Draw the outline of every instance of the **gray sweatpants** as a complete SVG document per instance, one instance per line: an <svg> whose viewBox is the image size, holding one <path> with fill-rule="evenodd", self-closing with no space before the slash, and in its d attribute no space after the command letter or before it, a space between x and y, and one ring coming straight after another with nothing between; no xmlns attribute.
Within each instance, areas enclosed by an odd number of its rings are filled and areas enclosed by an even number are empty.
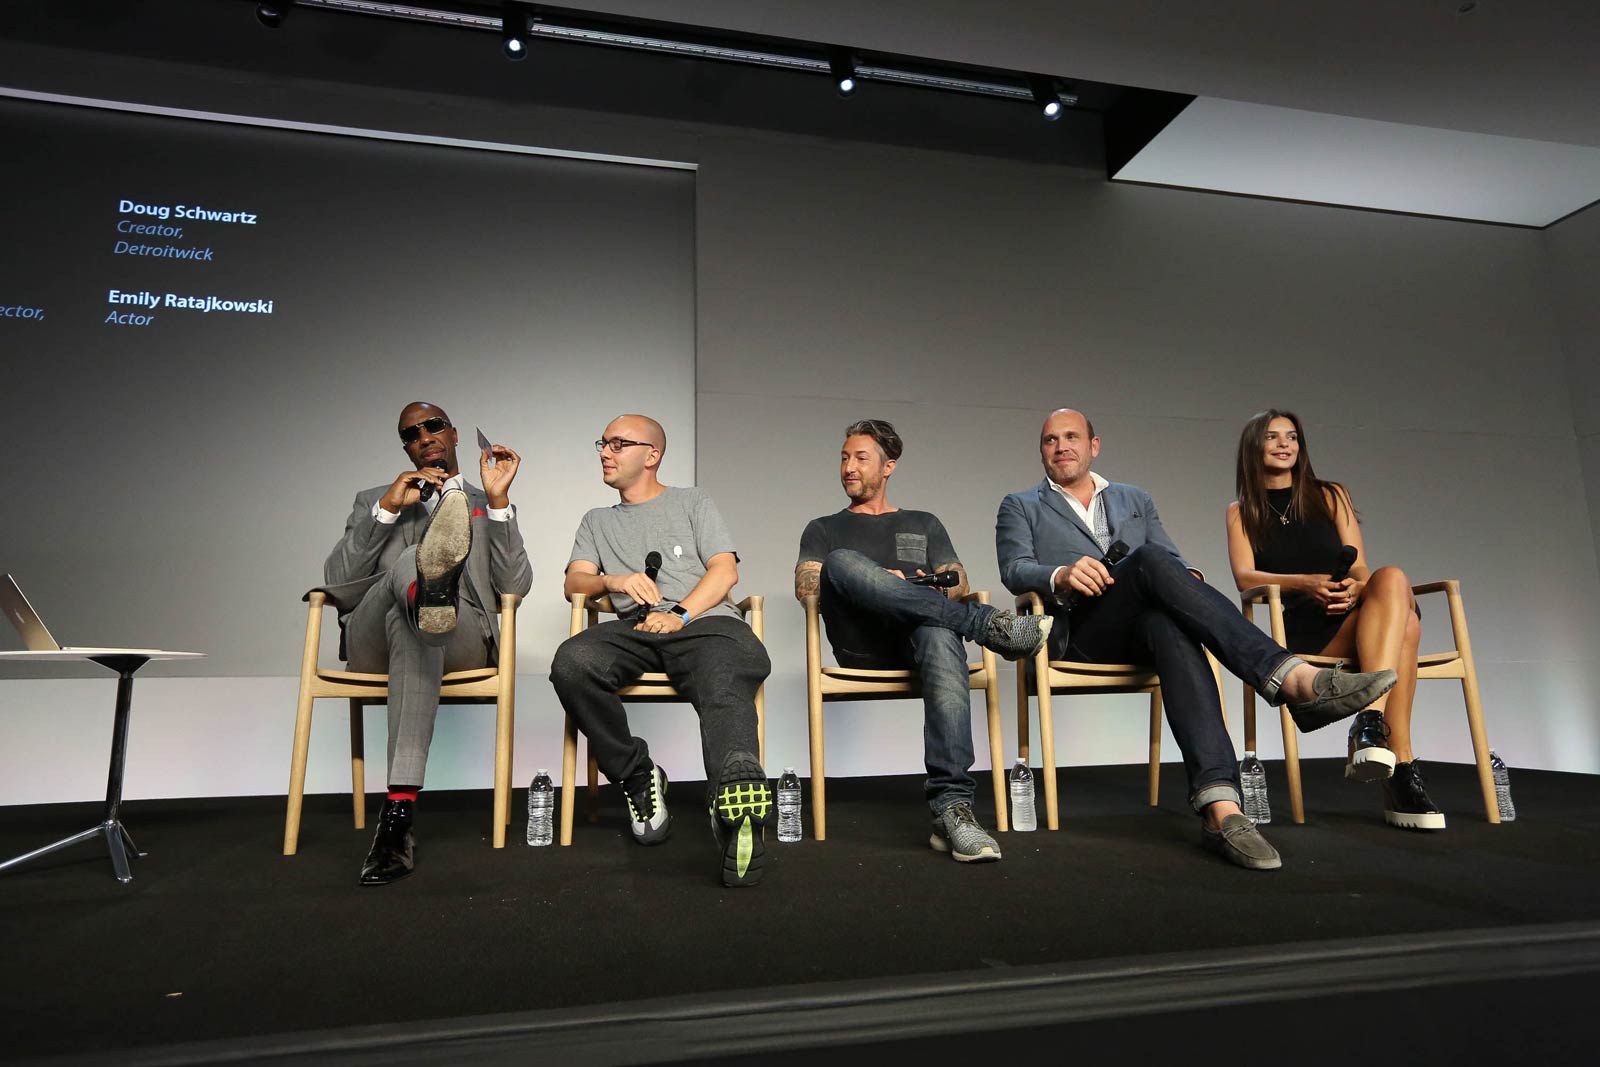
<svg viewBox="0 0 1600 1067"><path fill-rule="evenodd" d="M389 674L388 721L388 786L422 786L438 708L441 678L447 672L485 667L494 662L491 625L487 615L464 594L458 600L458 624L449 634L431 634L418 630L409 609L408 591L416 579L415 546L405 549L382 580L371 587L345 623L345 642L351 671Z"/></svg>
<svg viewBox="0 0 1600 1067"><path fill-rule="evenodd" d="M587 738L597 764L610 780L617 783L651 764L647 742L632 734L623 703L615 692L650 671L663 671L698 713L708 786L714 787L726 755L737 750L757 754L758 742L754 695L772 669L766 649L744 622L724 615L694 620L676 633L656 634L635 630L629 621L613 621L590 627L560 645L552 662L551 681L564 708Z"/></svg>

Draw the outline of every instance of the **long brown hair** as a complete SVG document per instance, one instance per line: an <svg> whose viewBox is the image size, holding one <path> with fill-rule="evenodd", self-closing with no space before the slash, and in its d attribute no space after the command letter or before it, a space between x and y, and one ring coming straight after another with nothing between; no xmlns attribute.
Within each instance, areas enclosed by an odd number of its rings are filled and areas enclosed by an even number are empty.
<svg viewBox="0 0 1600 1067"><path fill-rule="evenodd" d="M1272 419L1285 418L1292 422L1298 439L1299 449L1295 465L1291 470L1292 488L1290 508L1302 523L1334 519L1330 503L1348 497L1341 483L1322 480L1316 476L1312 464L1305 432L1298 416L1292 412L1278 409L1268 409L1253 416L1245 425L1241 433L1236 460L1236 491L1243 527L1253 548L1259 551L1267 536L1269 520L1275 516L1268 503L1264 457L1264 439Z"/></svg>

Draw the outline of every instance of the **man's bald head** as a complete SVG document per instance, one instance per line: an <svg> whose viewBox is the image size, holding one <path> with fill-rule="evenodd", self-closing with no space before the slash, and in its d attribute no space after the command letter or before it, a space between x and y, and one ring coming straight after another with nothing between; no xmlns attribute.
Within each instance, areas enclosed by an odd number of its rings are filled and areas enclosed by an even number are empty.
<svg viewBox="0 0 1600 1067"><path fill-rule="evenodd" d="M657 420L647 416L636 414L624 414L616 417L606 428L605 437L618 437L651 443L664 457L667 443L665 430Z"/></svg>
<svg viewBox="0 0 1600 1067"><path fill-rule="evenodd" d="M1048 427L1053 420L1060 416L1074 416L1082 422L1083 432L1087 438L1095 438L1095 433L1092 423L1084 413L1075 409L1063 407L1053 410L1045 418L1043 426ZM1041 435L1045 432L1042 427Z"/></svg>

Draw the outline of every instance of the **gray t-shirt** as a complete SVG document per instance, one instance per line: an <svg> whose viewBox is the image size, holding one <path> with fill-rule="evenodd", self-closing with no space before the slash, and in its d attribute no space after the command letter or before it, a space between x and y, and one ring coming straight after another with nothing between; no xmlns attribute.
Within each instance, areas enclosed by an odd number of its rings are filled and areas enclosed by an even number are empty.
<svg viewBox="0 0 1600 1067"><path fill-rule="evenodd" d="M578 527L569 563L582 559L596 565L604 575L644 572L647 556L652 550L661 553L662 562L655 580L664 600L654 608L663 611L687 596L706 573L706 561L720 553L735 553L734 541L709 494L696 487L668 487L652 500L634 504L621 503L588 511ZM720 603L696 616L742 616L726 597ZM638 605L625 592L610 594L614 606L624 615Z"/></svg>

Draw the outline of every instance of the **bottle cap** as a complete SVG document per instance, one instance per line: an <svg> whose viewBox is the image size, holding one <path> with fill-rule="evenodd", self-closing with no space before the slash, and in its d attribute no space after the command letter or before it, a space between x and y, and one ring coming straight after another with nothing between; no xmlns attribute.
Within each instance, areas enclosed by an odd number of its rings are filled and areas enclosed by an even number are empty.
<svg viewBox="0 0 1600 1067"><path fill-rule="evenodd" d="M1250 758L1255 756L1255 752L1252 750L1246 750L1244 754L1246 758Z"/></svg>
<svg viewBox="0 0 1600 1067"><path fill-rule="evenodd" d="M786 775L795 773L795 768L791 766L785 766L783 773Z"/></svg>
<svg viewBox="0 0 1600 1067"><path fill-rule="evenodd" d="M547 776L548 772L547 769L542 768L537 770L536 777L540 777Z"/></svg>

